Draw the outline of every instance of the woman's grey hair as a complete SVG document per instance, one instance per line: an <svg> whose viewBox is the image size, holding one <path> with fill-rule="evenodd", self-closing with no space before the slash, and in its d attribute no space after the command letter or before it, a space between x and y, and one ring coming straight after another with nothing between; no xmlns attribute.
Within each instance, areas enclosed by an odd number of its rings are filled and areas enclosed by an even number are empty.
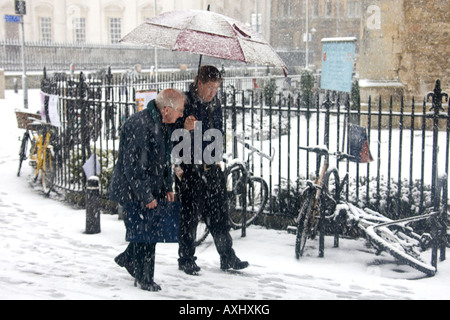
<svg viewBox="0 0 450 320"><path fill-rule="evenodd" d="M183 106L184 106L186 99L186 98L185 94L178 90L176 89L170 88L162 91L158 94L155 100L156 104L156 106L160 109L167 107L174 109L178 106L180 101L181 101Z"/></svg>

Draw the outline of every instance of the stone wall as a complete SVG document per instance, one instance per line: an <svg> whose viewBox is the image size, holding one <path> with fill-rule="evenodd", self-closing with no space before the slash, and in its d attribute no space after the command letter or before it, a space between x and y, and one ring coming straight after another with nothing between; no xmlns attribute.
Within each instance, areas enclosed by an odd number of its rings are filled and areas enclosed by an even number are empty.
<svg viewBox="0 0 450 320"><path fill-rule="evenodd" d="M402 31L402 48L399 75L401 81L407 85L406 90L407 95L423 96L429 91L433 90L436 79L441 79L442 88L450 92L450 24L449 20L450 8L450 2L439 0L405 0L403 7L405 16Z"/></svg>
<svg viewBox="0 0 450 320"><path fill-rule="evenodd" d="M373 96L374 90L385 93L392 88L396 88L392 93L398 94L398 88L403 87L402 92L408 99L413 96L421 100L428 92L433 90L436 79L441 79L442 89L450 91L450 24L448 17L450 10L450 5L449 1L433 0L363 0L363 14L361 22L361 43L360 60L358 64L359 78L370 85L366 88L361 88L362 101L366 100L369 93ZM384 88L382 82L387 83Z"/></svg>

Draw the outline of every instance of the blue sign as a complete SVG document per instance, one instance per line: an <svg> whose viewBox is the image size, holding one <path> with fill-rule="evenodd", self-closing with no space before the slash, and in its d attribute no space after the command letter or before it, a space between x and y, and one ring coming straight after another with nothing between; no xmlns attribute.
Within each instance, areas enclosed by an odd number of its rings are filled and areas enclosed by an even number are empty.
<svg viewBox="0 0 450 320"><path fill-rule="evenodd" d="M321 88L327 90L346 92L350 93L351 91L353 71L355 44L356 38L328 38L322 40L323 45L322 62Z"/></svg>
<svg viewBox="0 0 450 320"><path fill-rule="evenodd" d="M12 15L6 15L4 16L5 22L18 23L20 23L21 19L20 21L21 17L20 16Z"/></svg>

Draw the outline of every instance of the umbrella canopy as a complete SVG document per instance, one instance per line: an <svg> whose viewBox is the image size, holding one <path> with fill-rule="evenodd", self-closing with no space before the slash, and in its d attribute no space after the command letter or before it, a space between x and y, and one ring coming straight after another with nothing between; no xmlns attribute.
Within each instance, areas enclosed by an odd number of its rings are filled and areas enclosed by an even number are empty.
<svg viewBox="0 0 450 320"><path fill-rule="evenodd" d="M189 10L185 11L175 11L164 13L148 20L133 30L120 41L125 42L147 45L169 49L173 51L182 51L224 59L271 66L281 67L286 75L287 67L270 45L258 34L238 21L220 14L208 11L196 10Z"/></svg>

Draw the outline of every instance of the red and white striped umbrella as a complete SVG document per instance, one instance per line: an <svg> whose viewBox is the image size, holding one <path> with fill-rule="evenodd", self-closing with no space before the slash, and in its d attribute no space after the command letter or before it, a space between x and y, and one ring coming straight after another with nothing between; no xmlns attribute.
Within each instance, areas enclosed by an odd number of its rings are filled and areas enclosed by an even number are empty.
<svg viewBox="0 0 450 320"><path fill-rule="evenodd" d="M147 45L169 49L173 51L180 51L199 54L223 59L263 65L268 65L282 68L286 76L287 68L285 64L273 49L260 35L249 28L243 23L223 15L208 11L196 10L188 10L186 11L175 11L164 13L146 21L121 39L122 42Z"/></svg>

